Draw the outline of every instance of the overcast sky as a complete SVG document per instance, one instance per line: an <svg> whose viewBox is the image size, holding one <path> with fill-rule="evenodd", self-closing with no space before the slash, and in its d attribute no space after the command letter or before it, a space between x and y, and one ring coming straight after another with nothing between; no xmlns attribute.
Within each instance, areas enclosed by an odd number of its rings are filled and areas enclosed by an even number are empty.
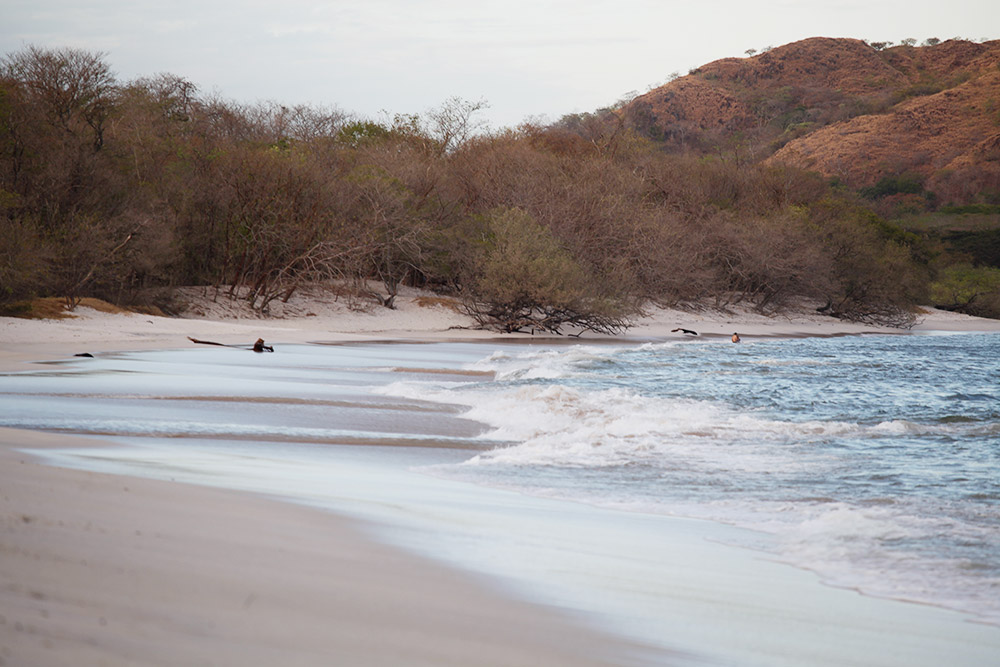
<svg viewBox="0 0 1000 667"><path fill-rule="evenodd" d="M201 91L244 102L263 100L331 106L377 119L381 113L421 113L453 96L488 102L487 118L494 127L515 125L528 118L555 120L567 113L590 111L612 103L630 91L644 92L674 72L682 73L712 60L814 36L866 38L875 41L934 38L1000 38L1000 0L686 0L479 0L243 0L0 0L0 53L9 54L29 44L45 47L73 47L103 52L121 81L168 71L195 83Z"/></svg>

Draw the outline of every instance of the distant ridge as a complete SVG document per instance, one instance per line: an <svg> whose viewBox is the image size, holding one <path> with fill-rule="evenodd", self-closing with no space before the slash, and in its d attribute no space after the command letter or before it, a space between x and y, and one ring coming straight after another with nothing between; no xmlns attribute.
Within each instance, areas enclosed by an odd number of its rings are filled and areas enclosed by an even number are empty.
<svg viewBox="0 0 1000 667"><path fill-rule="evenodd" d="M878 49L858 39L816 37L781 46L750 57L721 59L708 64L632 100L622 110L625 119L638 130L679 150L708 153L737 151L749 159L780 162L815 171L855 188L871 187L884 178L908 177L947 201L971 201L978 192L993 191L1000 196L1000 42L945 41L932 46L897 46Z"/></svg>

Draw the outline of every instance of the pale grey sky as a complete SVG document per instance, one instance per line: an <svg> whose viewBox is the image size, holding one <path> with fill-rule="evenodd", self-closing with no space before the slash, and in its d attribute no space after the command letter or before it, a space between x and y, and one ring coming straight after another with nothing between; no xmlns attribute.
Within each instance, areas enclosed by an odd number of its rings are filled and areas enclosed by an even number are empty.
<svg viewBox="0 0 1000 667"><path fill-rule="evenodd" d="M202 91L245 102L272 100L286 104L334 105L347 112L378 118L381 113L421 113L453 96L490 103L486 115L493 126L513 126L531 116L554 120L567 113L590 111L610 104L632 90L644 92L649 86L710 61L813 36L865 38L876 41L934 37L1000 38L1000 2L993 0L715 0L678 2L674 0L326 0L0 0L0 53L8 54L30 44L45 47L74 47L103 52L121 80L167 72L192 80Z"/></svg>

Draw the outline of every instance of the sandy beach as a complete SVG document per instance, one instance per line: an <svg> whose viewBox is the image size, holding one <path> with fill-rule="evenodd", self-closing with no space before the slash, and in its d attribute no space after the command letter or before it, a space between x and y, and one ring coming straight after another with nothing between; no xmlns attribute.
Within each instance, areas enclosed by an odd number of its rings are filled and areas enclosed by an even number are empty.
<svg viewBox="0 0 1000 667"><path fill-rule="evenodd" d="M0 665L175 665L180 664L509 665L672 664L670 653L656 653L602 631L572 612L522 601L494 583L376 541L353 520L328 512L234 491L52 467L23 450L95 445L94 439L0 428L0 495L4 521L0 563ZM496 334L471 329L469 320L449 304L412 290L401 294L396 309L354 310L333 297L308 292L266 320L204 290L193 294L184 318L102 313L84 307L65 320L0 319L0 371L11 372L40 368L34 362L69 358L76 354L192 347L188 336L230 344L250 344L259 337L274 345L311 342L492 340ZM627 333L630 340L668 340L682 336L671 331L682 326L723 344L734 331L747 340L767 336L823 336L897 332L836 321L807 311L770 319L747 311L717 312L654 311ZM1000 331L1000 322L928 310L913 331Z"/></svg>
<svg viewBox="0 0 1000 667"><path fill-rule="evenodd" d="M242 494L186 485L68 470L40 465L17 449L65 446L73 438L3 429L0 433L0 466L4 525L0 549L0 665L309 665L332 664L357 665L608 665L631 650L626 644L571 622L567 615L500 596L485 583L367 539L351 523L332 514Z"/></svg>
<svg viewBox="0 0 1000 667"><path fill-rule="evenodd" d="M299 290L289 303L274 303L270 317L260 317L242 302L232 300L212 288L185 288L186 307L181 317L171 318L137 314L100 312L83 306L76 309L70 318L59 320L33 320L0 317L0 371L23 367L23 363L90 352L189 347L187 336L230 344L249 344L261 337L271 343L337 342L399 340L536 340L543 337L524 334L501 335L475 328L471 319L462 313L454 301L409 288L401 288L394 310L376 306L356 310L335 293L320 288ZM699 337L727 341L734 331L749 341L755 337L855 335L869 333L908 333L903 330L847 322L818 314L807 307L770 317L741 306L724 311L710 310L685 311L651 307L621 338L628 340L666 340L686 338L684 334L672 331L680 327L698 332ZM967 316L925 307L910 332L949 331L1000 331L1000 321ZM616 340L610 337L586 333L579 338L551 337L571 341Z"/></svg>

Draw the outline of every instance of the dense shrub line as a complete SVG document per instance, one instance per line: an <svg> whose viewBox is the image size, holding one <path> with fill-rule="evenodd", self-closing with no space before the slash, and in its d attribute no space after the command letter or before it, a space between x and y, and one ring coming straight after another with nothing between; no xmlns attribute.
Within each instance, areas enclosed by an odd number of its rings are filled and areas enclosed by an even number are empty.
<svg viewBox="0 0 1000 667"><path fill-rule="evenodd" d="M844 194L806 172L727 159L669 154L607 114L580 118L574 127L528 125L491 132L476 132L475 114L483 105L453 99L424 116L401 116L379 123L333 110L268 104L245 106L199 94L191 83L172 75L118 82L99 53L29 48L2 59L0 84L0 302L10 303L33 296L98 297L121 304L147 301L177 285L216 285L245 296L261 312L306 281L335 279L363 290L374 278L384 287L376 299L390 308L399 285L407 283L459 295L480 325L507 331L579 329L621 332L645 303L748 302L765 312L779 309L793 299L811 298L839 317L904 325L912 322L911 307L927 298L930 272L918 242L879 221L863 199Z"/></svg>

